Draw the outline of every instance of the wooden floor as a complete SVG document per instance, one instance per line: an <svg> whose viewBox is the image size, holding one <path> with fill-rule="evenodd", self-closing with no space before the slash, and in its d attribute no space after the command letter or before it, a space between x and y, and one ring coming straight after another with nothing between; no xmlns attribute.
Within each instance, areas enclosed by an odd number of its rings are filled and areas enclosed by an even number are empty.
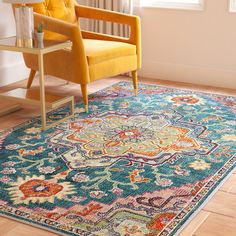
<svg viewBox="0 0 236 236"><path fill-rule="evenodd" d="M236 236L236 170L225 183L206 205L186 227L180 234L180 236ZM56 234L11 220L0 216L0 236L55 236ZM9 115L0 117L0 131L17 125L32 118L32 117L40 114L40 110L38 106L32 105L22 105L22 109ZM140 81L144 83L149 83L186 89L236 96L236 90L225 89L203 86L198 86L189 84L166 81L154 80L141 78ZM46 92L56 95L72 95L77 96L80 100L80 86L70 83L68 84L64 81L58 79L48 78L46 80ZM118 77L116 78L112 78L95 82L89 86L89 92L91 93L108 86L121 80L126 80L130 78ZM0 88L0 92L7 91L11 89L20 87L24 88L26 84L26 81L21 81L11 85ZM6 107L7 107L16 103L7 101L6 99L0 98L0 111ZM38 81L36 80L33 84L32 89L38 89Z"/></svg>

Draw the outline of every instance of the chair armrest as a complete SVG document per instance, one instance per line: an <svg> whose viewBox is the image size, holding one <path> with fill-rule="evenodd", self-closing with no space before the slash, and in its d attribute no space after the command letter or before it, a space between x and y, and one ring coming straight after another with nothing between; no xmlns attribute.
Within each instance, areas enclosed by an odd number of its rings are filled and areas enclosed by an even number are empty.
<svg viewBox="0 0 236 236"><path fill-rule="evenodd" d="M38 24L43 22L45 30L51 31L58 34L64 35L70 38L71 39L74 32L78 30L78 25L76 24L72 24L62 20L56 18L50 17L40 14L34 12L34 21L35 25L39 25Z"/></svg>
<svg viewBox="0 0 236 236"><path fill-rule="evenodd" d="M75 8L76 14L78 18L84 18L100 20L116 23L124 24L130 26L131 30L129 43L135 44L136 45L137 44L137 40L140 36L140 18L137 16L133 16L121 13L111 11L97 8L88 7L86 6L76 5Z"/></svg>
<svg viewBox="0 0 236 236"><path fill-rule="evenodd" d="M88 31L82 30L84 31L80 31L82 32L82 37L85 39L97 39L102 40L113 41L120 42L129 43L129 39L125 37L115 36L116 35L111 35L100 33Z"/></svg>
<svg viewBox="0 0 236 236"><path fill-rule="evenodd" d="M72 46L71 55L73 59L73 63L77 64L79 69L84 76L81 79L81 83L87 83L89 80L89 76L88 65L85 51L83 41L82 35L79 24L72 24L62 20L56 18L50 17L36 13L34 13L34 21L36 25L43 22L45 25L45 30L53 32L57 34L63 35L71 41L72 41Z"/></svg>
<svg viewBox="0 0 236 236"><path fill-rule="evenodd" d="M108 21L116 23L132 25L135 21L137 17L122 13L112 11L99 8L85 6L79 5L75 5L75 9L77 17L93 19Z"/></svg>

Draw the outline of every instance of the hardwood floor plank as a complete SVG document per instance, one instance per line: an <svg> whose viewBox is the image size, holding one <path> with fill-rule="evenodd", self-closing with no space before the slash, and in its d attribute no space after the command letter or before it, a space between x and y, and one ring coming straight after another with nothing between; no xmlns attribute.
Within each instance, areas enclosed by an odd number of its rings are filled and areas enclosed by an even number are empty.
<svg viewBox="0 0 236 236"><path fill-rule="evenodd" d="M211 213L201 210L193 220L183 229L179 235L180 236L192 236L194 233L200 226L208 217Z"/></svg>
<svg viewBox="0 0 236 236"><path fill-rule="evenodd" d="M8 219L4 217L0 217L0 235L3 236L58 236L58 234L55 234L48 231L25 224L9 219Z"/></svg>
<svg viewBox="0 0 236 236"><path fill-rule="evenodd" d="M11 220L8 219L4 217L0 217L0 235L8 235L9 232L16 227L17 227L17 225L15 221Z"/></svg>
<svg viewBox="0 0 236 236"><path fill-rule="evenodd" d="M236 174L232 174L229 178L223 185L220 189L221 191L228 192L234 194L236 194Z"/></svg>
<svg viewBox="0 0 236 236"><path fill-rule="evenodd" d="M207 218L196 231L194 234L194 236L235 236L236 234L236 218L229 217L211 213Z"/></svg>
<svg viewBox="0 0 236 236"><path fill-rule="evenodd" d="M236 195L236 185L235 183L229 191L229 193L234 194Z"/></svg>
<svg viewBox="0 0 236 236"><path fill-rule="evenodd" d="M234 194L229 193L221 191L218 191L204 208L204 210L211 212L216 213L223 215L232 217L236 217L236 195Z"/></svg>

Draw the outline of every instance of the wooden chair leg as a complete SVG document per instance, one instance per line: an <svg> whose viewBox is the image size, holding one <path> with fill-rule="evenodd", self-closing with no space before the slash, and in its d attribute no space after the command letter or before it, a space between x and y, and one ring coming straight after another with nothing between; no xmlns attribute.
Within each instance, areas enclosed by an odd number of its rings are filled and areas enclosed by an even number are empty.
<svg viewBox="0 0 236 236"><path fill-rule="evenodd" d="M137 71L132 71L132 79L133 81L134 93L136 97L138 94L138 82Z"/></svg>
<svg viewBox="0 0 236 236"><path fill-rule="evenodd" d="M27 88L28 90L31 86L36 73L36 70L31 70L30 73L27 84Z"/></svg>
<svg viewBox="0 0 236 236"><path fill-rule="evenodd" d="M86 113L88 113L88 97L87 84L81 84L81 88L83 99L84 104Z"/></svg>

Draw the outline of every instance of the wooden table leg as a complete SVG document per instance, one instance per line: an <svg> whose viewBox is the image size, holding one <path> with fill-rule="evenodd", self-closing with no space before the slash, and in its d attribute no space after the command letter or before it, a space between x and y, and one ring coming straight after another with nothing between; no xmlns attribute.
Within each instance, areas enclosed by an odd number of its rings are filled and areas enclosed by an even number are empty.
<svg viewBox="0 0 236 236"><path fill-rule="evenodd" d="M43 55L41 52L38 56L39 73L40 89L40 97L41 115L41 120L42 130L45 130L46 128L46 110L45 95L45 91L44 74L44 66Z"/></svg>

